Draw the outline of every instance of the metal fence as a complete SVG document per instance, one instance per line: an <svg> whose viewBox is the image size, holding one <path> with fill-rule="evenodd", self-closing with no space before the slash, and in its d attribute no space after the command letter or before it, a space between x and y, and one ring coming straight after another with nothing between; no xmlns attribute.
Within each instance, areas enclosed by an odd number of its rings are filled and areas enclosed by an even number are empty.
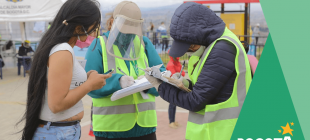
<svg viewBox="0 0 310 140"><path fill-rule="evenodd" d="M161 38L156 32L152 32L152 33L147 34L147 36L151 41L155 47L156 51L159 55L161 59L162 60L164 65L167 66L168 63L170 59L170 55L169 57L168 51L171 47L173 40L172 38ZM181 57L180 58L179 60L182 64L184 60L186 62L184 70L187 71L188 59L190 58L186 55L188 54L186 54Z"/></svg>
<svg viewBox="0 0 310 140"><path fill-rule="evenodd" d="M251 37L251 43L246 42L245 41L244 46L249 48L249 50L248 54L254 55L258 60L259 60L263 51L263 49L264 47L268 36L258 36L242 35L238 35L240 41L241 36L242 37L247 38L249 38L245 40L249 40Z"/></svg>
<svg viewBox="0 0 310 140"><path fill-rule="evenodd" d="M159 35L155 32L147 34L147 36L151 41L155 47L156 50L162 60L164 65L167 66L168 61L169 63L170 57L168 51L171 47L173 40L172 38L167 39L163 39L159 37ZM238 35L239 39L239 41L241 37L252 38L252 42L250 43L249 43L242 41L245 47L249 47L249 52L251 48L255 50L254 55L259 60L261 56L264 46L268 36L252 36L242 35ZM183 69L187 70L187 67L189 58L187 54L186 54L181 57L180 58L179 60L182 64L184 60L185 62L185 68Z"/></svg>

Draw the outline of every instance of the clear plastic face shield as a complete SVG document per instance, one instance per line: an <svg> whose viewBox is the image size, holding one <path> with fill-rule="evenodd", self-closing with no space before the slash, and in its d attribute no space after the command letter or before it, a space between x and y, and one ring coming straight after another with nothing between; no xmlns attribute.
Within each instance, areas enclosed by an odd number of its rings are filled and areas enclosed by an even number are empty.
<svg viewBox="0 0 310 140"><path fill-rule="evenodd" d="M141 50L142 48L144 51L144 46L142 46L142 26L143 20L137 20L126 17L121 15L117 15L114 19L113 23L108 39L106 47L109 54L115 57L125 60L135 60L139 59Z"/></svg>

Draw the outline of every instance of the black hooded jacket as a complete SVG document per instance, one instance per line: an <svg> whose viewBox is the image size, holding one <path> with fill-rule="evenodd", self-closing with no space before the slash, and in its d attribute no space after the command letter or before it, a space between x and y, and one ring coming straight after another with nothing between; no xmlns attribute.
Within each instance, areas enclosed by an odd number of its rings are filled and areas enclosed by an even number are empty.
<svg viewBox="0 0 310 140"><path fill-rule="evenodd" d="M209 104L215 104L226 101L231 96L233 89L234 81L236 77L235 64L236 50L233 44L227 41L218 41L214 46L205 62L201 72L195 85L189 85L193 92L187 93L166 83L162 83L159 87L159 95L165 100L178 106L194 112L199 111ZM191 2L182 4L175 12L170 25L170 34L173 39L188 42L188 43L209 46L212 42L221 37L225 29L225 24L215 13L205 6Z"/></svg>

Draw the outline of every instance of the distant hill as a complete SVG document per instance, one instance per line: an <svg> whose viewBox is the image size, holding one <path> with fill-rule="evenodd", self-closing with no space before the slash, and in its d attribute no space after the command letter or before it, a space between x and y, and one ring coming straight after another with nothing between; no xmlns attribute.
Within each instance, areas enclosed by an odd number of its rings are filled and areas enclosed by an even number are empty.
<svg viewBox="0 0 310 140"><path fill-rule="evenodd" d="M143 8L145 7L140 8L142 12L143 11L144 12L156 10L167 10L174 11L183 3L178 3L180 4L176 4L165 6L157 7L147 8Z"/></svg>
<svg viewBox="0 0 310 140"><path fill-rule="evenodd" d="M152 22L155 26L156 29L163 21L168 29L171 21L171 19L175 11L181 4L180 2L180 4L176 4L162 7L150 8L141 8L142 16L145 21L144 24L144 29L148 28L150 26L150 22Z"/></svg>

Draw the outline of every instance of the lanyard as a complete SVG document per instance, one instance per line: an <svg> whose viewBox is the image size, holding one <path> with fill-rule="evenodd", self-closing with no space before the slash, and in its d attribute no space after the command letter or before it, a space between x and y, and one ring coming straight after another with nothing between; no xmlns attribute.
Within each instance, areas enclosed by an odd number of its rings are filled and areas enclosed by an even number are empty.
<svg viewBox="0 0 310 140"><path fill-rule="evenodd" d="M133 60L133 61L128 60L133 66L134 70L136 75L139 76L139 70L137 64L137 60ZM122 47L121 47L125 54L125 52L126 52L124 48ZM135 53L134 54L135 56ZM130 70L130 67L129 68Z"/></svg>
<svg viewBox="0 0 310 140"><path fill-rule="evenodd" d="M135 73L137 76L138 78L139 76L139 70L137 64L137 60L133 60L135 61L130 61L130 62L133 66Z"/></svg>

